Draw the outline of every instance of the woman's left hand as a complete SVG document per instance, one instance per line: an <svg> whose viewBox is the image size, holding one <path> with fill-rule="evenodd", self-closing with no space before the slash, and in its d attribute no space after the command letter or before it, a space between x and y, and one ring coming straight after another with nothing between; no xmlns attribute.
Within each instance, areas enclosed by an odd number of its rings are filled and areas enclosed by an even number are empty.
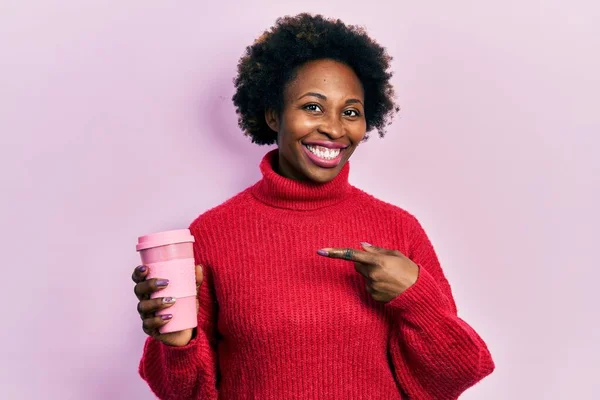
<svg viewBox="0 0 600 400"><path fill-rule="evenodd" d="M354 262L356 271L363 275L366 281L366 289L373 299L380 302L388 302L395 298L413 285L417 280L419 273L419 268L413 261L397 250L390 250L373 246L367 243L361 243L365 251L347 248L328 248L322 249L317 252L320 255L332 258L336 258Z"/></svg>

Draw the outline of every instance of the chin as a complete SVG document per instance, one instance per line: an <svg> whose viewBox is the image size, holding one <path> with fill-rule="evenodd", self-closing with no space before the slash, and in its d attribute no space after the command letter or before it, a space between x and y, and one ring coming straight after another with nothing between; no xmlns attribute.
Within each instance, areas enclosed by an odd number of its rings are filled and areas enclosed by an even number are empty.
<svg viewBox="0 0 600 400"><path fill-rule="evenodd" d="M326 183L334 179L339 173L339 172L343 167L345 163L341 163L341 164L334 168L321 168L316 166L312 166L308 167L308 171L306 171L305 175L307 178L309 180L316 183Z"/></svg>

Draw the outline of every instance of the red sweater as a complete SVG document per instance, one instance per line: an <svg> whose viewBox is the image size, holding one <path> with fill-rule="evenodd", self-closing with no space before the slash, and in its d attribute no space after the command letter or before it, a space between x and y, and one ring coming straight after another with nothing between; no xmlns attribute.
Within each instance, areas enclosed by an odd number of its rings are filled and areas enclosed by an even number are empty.
<svg viewBox="0 0 600 400"><path fill-rule="evenodd" d="M160 399L384 399L451 400L493 371L494 365L485 343L471 327L458 317L450 288L432 246L419 222L407 211L378 200L348 183L349 163L333 181L323 184L293 181L278 175L272 166L277 154L274 149L261 162L262 180L224 203L200 215L190 226L195 237L195 261L205 266L205 280L199 291L200 308L197 335L186 347L171 347L149 337L146 342L138 372ZM318 256L316 250L329 247L359 247L362 240L381 247L399 250L421 267L417 282L400 296L385 304L374 301L366 291L363 277L356 272L352 263Z"/></svg>

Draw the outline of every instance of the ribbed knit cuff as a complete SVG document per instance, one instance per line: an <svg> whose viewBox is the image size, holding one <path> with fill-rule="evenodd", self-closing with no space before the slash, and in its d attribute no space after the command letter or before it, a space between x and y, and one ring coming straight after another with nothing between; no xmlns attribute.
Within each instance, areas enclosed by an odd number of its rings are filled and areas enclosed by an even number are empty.
<svg viewBox="0 0 600 400"><path fill-rule="evenodd" d="M147 362L143 363L146 371L142 371L143 375L158 376L158 370L165 369L172 372L178 372L189 371L194 369L200 358L198 355L210 351L210 349L205 349L203 352L202 345L197 338L192 339L187 345L178 347L167 345L154 338L148 338L145 345L147 349L144 352L148 358ZM151 347L154 351L149 351ZM210 355L206 355L207 359Z"/></svg>
<svg viewBox="0 0 600 400"><path fill-rule="evenodd" d="M210 359L211 355L210 353L211 349L207 346L203 346L197 338L193 338L186 346L170 346L161 342L162 350L169 369L178 370L188 370L191 365L199 364L196 362L201 359Z"/></svg>
<svg viewBox="0 0 600 400"><path fill-rule="evenodd" d="M447 316L451 313L451 307L449 301L440 290L435 280L423 267L419 266L419 276L416 282L407 290L386 304L386 308L390 309L399 314L403 320L421 326L437 322Z"/></svg>

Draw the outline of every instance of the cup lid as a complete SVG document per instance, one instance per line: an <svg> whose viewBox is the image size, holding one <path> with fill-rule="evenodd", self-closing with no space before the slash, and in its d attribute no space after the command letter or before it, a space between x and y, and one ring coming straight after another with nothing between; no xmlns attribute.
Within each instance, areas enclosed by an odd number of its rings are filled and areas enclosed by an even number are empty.
<svg viewBox="0 0 600 400"><path fill-rule="evenodd" d="M190 242L194 242L194 238L189 229L181 229L177 230L173 230L160 232L138 237L138 243L136 246L136 250L138 251L150 248L179 243Z"/></svg>

